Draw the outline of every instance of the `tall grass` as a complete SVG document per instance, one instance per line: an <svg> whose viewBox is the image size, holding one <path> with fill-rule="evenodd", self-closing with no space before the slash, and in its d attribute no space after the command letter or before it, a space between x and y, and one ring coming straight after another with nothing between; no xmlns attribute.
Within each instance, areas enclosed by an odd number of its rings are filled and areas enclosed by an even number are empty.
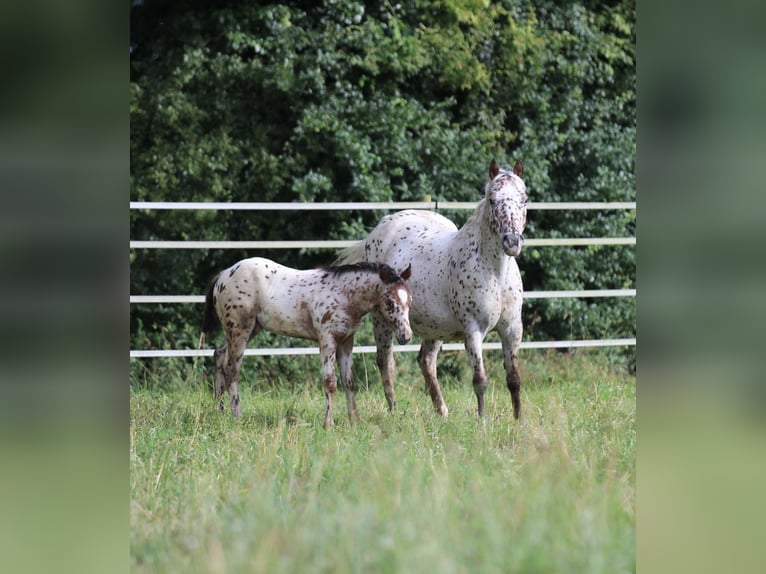
<svg viewBox="0 0 766 574"><path fill-rule="evenodd" d="M490 381L484 423L475 417L476 402L467 371L444 379L444 395L451 412L446 420L435 415L412 358L399 357L398 411L388 415L376 372L369 372L370 388L357 394L361 423L349 424L342 391L337 395L334 430L322 429L323 401L317 363L307 375L308 386L268 385L262 380L241 387L243 417L238 421L213 409L212 397L198 370L188 368L174 379L165 375L160 385L134 384L131 391L131 563L135 572L443 572L635 572L635 380L592 352L569 355L528 352L522 359L522 421L515 421L499 358L488 354Z"/></svg>

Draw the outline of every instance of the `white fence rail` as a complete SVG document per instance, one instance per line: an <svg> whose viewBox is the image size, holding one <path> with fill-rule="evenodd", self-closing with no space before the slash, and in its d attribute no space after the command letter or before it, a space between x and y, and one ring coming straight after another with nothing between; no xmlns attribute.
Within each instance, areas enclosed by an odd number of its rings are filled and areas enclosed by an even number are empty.
<svg viewBox="0 0 766 574"><path fill-rule="evenodd" d="M240 203L193 202L130 202L130 210L277 210L310 211L431 209L458 210L475 208L476 202L441 202L434 201L409 202L279 203L248 202ZM306 248L339 249L355 244L357 240L243 241L198 241L130 240L130 249L302 249ZM596 237L592 238L531 238L525 240L525 247L585 246L590 245L636 245L636 237ZM534 291L523 294L526 299L630 297L636 297L636 289ZM636 202L533 202L528 205L528 210L636 210ZM636 345L636 338L558 341L528 341L521 344L521 348L574 348ZM130 295L130 304L197 304L205 302L203 295ZM171 350L130 350L130 358L175 357L199 357L212 356L212 349L175 349ZM244 354L251 356L299 355L318 354L318 347L288 348L248 348ZM419 345L394 345L396 352L413 352L419 350ZM463 343L444 343L442 350L464 350ZM356 353L375 353L375 346L360 346L355 348ZM500 343L484 343L484 348L488 350L500 349Z"/></svg>
<svg viewBox="0 0 766 574"><path fill-rule="evenodd" d="M436 200L416 202L336 202L314 203L284 202L242 202L236 203L214 202L152 202L138 201L130 202L130 209L157 210L223 210L227 211L244 210L267 211L271 210L318 211L363 210L443 209L475 209L477 202L440 202ZM636 209L636 202L529 202L527 210L619 210Z"/></svg>
<svg viewBox="0 0 766 574"><path fill-rule="evenodd" d="M550 291L533 291L524 293L524 299L580 298L626 297L631 297L636 295L636 289L614 289L612 290L572 290ZM205 299L204 295L130 295L130 304L189 303L204 303Z"/></svg>
<svg viewBox="0 0 766 574"><path fill-rule="evenodd" d="M623 338L621 339L605 339L593 340L521 342L521 349L565 348L577 348L615 346L635 346L636 338ZM130 358L188 357L209 357L213 355L213 349L185 350L130 350ZM245 356L269 356L286 355L290 356L319 354L318 347L299 347L297 348L250 348L245 351ZM394 352L414 352L420 349L420 345L410 344L408 345L393 345ZM442 351L461 351L465 349L463 343L444 343L441 348ZM376 353L376 346L356 346L353 353ZM501 343L485 342L482 346L483 350L501 350Z"/></svg>
<svg viewBox="0 0 766 574"><path fill-rule="evenodd" d="M191 240L175 241L149 240L151 241L130 240L130 249L291 249L314 248L339 249L348 247L356 243L356 240L306 240L284 241L195 241ZM612 237L610 238L558 238L524 239L524 247L607 245L635 245L635 237Z"/></svg>

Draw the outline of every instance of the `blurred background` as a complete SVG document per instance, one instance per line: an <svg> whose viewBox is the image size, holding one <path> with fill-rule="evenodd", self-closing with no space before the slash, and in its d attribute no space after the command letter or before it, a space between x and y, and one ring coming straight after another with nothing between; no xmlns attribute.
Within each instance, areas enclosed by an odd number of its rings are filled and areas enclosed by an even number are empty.
<svg viewBox="0 0 766 574"><path fill-rule="evenodd" d="M144 0L133 4L131 15L131 201L304 202L478 201L482 196L491 158L508 167L522 159L530 202L635 202L636 91L635 86L635 2L582 3L514 1L487 3L482 1L385 3L344 0L323 3L175 2ZM131 240L361 240L386 211L161 211L136 208L130 211ZM245 256L264 256L301 269L331 262L337 253L326 249L151 249L131 248L130 295L201 295L211 276ZM526 291L635 288L635 245L527 247L519 258ZM525 340L635 338L635 298L529 299L525 304ZM200 304L131 304L131 349L197 348L202 308ZM635 237L635 210L529 211L527 238ZM635 370L635 347L615 349L615 358ZM462 226L472 211L440 211ZM361 333L356 344L372 344L371 336Z"/></svg>
<svg viewBox="0 0 766 574"><path fill-rule="evenodd" d="M135 277L125 255L125 241L153 228L132 213L126 218L126 200L163 189L146 164L171 165L167 172L181 179L184 168L238 185L168 186L185 197L242 200L329 200L332 194L392 193L391 197L467 197L481 189L489 153L505 164L525 160L530 200L552 200L559 194L639 189L638 262L638 571L660 572L760 571L763 564L764 404L761 344L764 338L764 214L762 163L766 154L764 5L756 2L639 2L635 27L613 3L455 3L366 6L361 19L351 3L324 4L322 22L311 20L301 3L219 8L242 17L241 37L225 18L210 30L181 29L183 23L216 11L193 3L130 2L123 13L116 5L82 1L66 3L32 1L5 6L0 20L4 81L0 96L0 176L5 204L2 214L2 474L0 568L4 571L110 572L128 564L128 346L136 325L126 302ZM623 149L623 135L637 126L623 116L615 121L619 78L631 83L637 70L638 149L598 155L612 121L621 130L609 136L610 144ZM209 88L209 105L230 97L248 113L211 122L181 88L187 80ZM229 94L232 66L250 74L249 96ZM391 133L384 161L359 134ZM317 158L326 153L330 158L351 157L355 163L321 172ZM360 213L333 233L357 233L369 224ZM359 33L337 34L344 58L321 43L333 41L327 26ZM364 108L377 93L389 93L390 110ZM214 238L217 226L204 221L185 232ZM200 137L201 151L184 150L183 128ZM187 223L170 219L161 237L174 239ZM210 270L191 260L188 288ZM250 130L246 151L262 150L262 155L237 156L240 140ZM440 38L419 25L418 18L453 35ZM620 62L633 39L637 48L633 64ZM175 83L177 100L153 100ZM266 118L261 100L287 115ZM227 124L229 143L210 123ZM538 225L547 232L568 224L557 221ZM130 92L126 95L125 58L129 58ZM268 222L245 222L265 234ZM202 165L226 157L224 169ZM310 40L297 37L304 28L317 32ZM174 29L166 34L155 29L163 21ZM147 315L142 328L151 334L153 319ZM384 116L392 129L373 125ZM259 127L235 126L249 118ZM157 129L146 128L152 110ZM398 145L405 161L393 162ZM590 179L580 183L574 166ZM603 100L597 89L614 90ZM259 44L248 35L257 26ZM585 64L596 55L602 66ZM141 154L155 148L157 159Z"/></svg>

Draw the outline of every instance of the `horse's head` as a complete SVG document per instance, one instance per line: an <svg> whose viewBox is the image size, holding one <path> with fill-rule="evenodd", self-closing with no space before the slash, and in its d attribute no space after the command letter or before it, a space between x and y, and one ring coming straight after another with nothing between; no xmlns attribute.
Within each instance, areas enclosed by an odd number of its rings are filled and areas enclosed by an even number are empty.
<svg viewBox="0 0 766 574"><path fill-rule="evenodd" d="M523 172L523 166L521 161L517 161L512 171L500 168L494 158L489 167L489 179L485 191L485 197L489 211L490 229L497 234L501 241L503 250L507 256L516 256L520 254L523 243L523 233L526 223L527 201L526 187L522 178Z"/></svg>
<svg viewBox="0 0 766 574"><path fill-rule="evenodd" d="M409 313L412 300L409 288L406 282L411 276L411 264L400 274L386 264L381 264L379 268L379 276L384 285L384 290L378 305L378 310L386 321L393 329L400 344L406 344L412 339L412 333L409 318Z"/></svg>

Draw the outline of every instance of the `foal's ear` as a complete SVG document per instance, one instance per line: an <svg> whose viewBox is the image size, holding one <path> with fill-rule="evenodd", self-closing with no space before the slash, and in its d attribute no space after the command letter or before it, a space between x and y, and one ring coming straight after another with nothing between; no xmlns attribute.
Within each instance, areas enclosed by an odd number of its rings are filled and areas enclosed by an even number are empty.
<svg viewBox="0 0 766 574"><path fill-rule="evenodd" d="M411 274L411 262L406 269L401 273L400 272L400 277L406 281L410 278Z"/></svg>
<svg viewBox="0 0 766 574"><path fill-rule="evenodd" d="M499 171L499 166L496 161L497 160L493 159L490 164L489 167L489 177L490 181L492 180L498 175Z"/></svg>
<svg viewBox="0 0 766 574"><path fill-rule="evenodd" d="M517 160L513 169L514 175L515 173L518 177L523 178L523 164L521 160Z"/></svg>
<svg viewBox="0 0 766 574"><path fill-rule="evenodd" d="M379 278L385 283L390 283L394 281L396 275L392 268L384 264L379 266Z"/></svg>

